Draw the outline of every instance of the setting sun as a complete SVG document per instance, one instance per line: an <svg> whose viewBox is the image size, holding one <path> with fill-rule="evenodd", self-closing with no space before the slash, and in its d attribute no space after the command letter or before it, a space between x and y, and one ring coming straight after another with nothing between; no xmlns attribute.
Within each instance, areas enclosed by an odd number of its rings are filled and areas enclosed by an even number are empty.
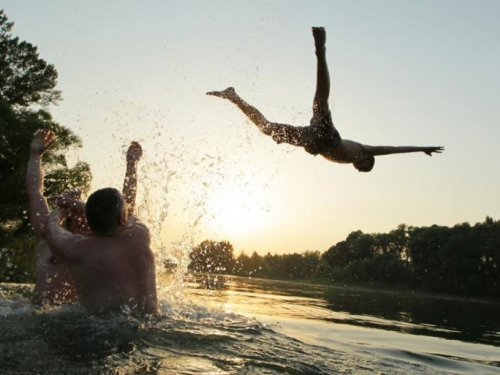
<svg viewBox="0 0 500 375"><path fill-rule="evenodd" d="M211 225L214 229L220 229L229 235L234 235L256 231L260 228L265 225L267 210L263 193L257 189L253 189L247 184L244 186L236 186L232 185L222 187L215 192L208 204L208 210L213 217Z"/></svg>

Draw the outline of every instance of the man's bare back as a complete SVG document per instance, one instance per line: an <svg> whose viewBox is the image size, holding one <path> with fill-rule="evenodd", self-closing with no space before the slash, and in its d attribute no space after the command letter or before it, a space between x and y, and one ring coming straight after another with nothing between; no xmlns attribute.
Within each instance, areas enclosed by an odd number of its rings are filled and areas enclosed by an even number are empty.
<svg viewBox="0 0 500 375"><path fill-rule="evenodd" d="M51 213L48 224L47 239L52 251L67 264L77 289L80 300L83 306L93 312L111 312L129 309L134 313L141 314L157 314L157 304L154 255L150 249L150 238L149 231L146 226L133 216L126 218L125 222L112 234L96 234L89 236L74 235L62 228L59 224L66 214L63 208L58 208Z"/></svg>
<svg viewBox="0 0 500 375"><path fill-rule="evenodd" d="M158 313L154 256L150 248L150 237L148 228L133 215L136 197L137 163L142 155L142 147L133 141L127 153L127 170L122 194L115 189L109 188L99 190L93 193L85 203L65 197L56 197L55 202L59 207L50 214L47 225L46 238L52 252L67 266L76 286L82 305L93 312L113 312L125 309L137 314L154 314ZM90 231L89 235L75 235L62 228L60 224L68 214L68 210L77 207L83 207Z"/></svg>

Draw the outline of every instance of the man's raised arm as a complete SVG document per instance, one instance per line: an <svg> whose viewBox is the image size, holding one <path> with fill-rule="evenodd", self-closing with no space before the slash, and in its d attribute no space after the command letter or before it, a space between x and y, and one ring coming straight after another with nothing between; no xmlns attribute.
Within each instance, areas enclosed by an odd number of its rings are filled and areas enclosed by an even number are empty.
<svg viewBox="0 0 500 375"><path fill-rule="evenodd" d="M85 256L84 252L78 251L77 246L80 241L85 240L86 237L77 234L73 234L61 226L61 223L68 217L68 213L66 209L62 207L56 207L50 214L48 218L46 231L45 234L46 240L53 254L64 262L71 263L78 263L82 257Z"/></svg>
<svg viewBox="0 0 500 375"><path fill-rule="evenodd" d="M123 188L122 193L128 206L128 210L129 214L134 214L136 198L137 188L137 165L139 161L142 156L142 147L138 142L134 141L130 145L126 155L126 161L127 165Z"/></svg>
<svg viewBox="0 0 500 375"><path fill-rule="evenodd" d="M26 190L28 194L29 206L29 215L31 224L35 232L37 239L39 239L43 236L44 226L49 214L49 210L47 202L43 194L43 182L44 176L41 163L42 156L46 150L54 144L56 138L54 133L47 129L43 129L36 132L30 146L30 157L28 163L26 178Z"/></svg>

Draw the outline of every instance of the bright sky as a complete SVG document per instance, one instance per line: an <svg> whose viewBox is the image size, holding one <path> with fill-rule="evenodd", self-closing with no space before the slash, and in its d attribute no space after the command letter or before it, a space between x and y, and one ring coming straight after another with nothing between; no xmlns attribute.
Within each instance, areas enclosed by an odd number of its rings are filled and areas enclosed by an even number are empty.
<svg viewBox="0 0 500 375"><path fill-rule="evenodd" d="M482 222L487 215L500 220L500 125L500 1L398 1L233 0L195 1L133 1L3 0L1 5L14 26L13 34L39 47L40 56L56 67L64 101L49 110L57 121L77 133L83 140L83 148L71 157L89 162L94 175L93 189L109 186L121 188L125 168L124 152L131 140L140 140L145 154L141 162L139 200L154 232L161 232L167 247L178 241L229 240L237 252L288 253L327 249L357 229L367 233L390 231L402 223L415 226L446 225ZM236 107L224 100L206 96L205 92L233 86L246 101L258 107L269 120L296 125L308 125L315 86L315 55L310 26L324 26L327 31L327 54L332 84L330 100L334 123L344 138L374 145L445 146L446 151L431 158L422 153L379 157L372 173L359 173L351 166L335 164L288 145L278 145L257 130Z"/></svg>

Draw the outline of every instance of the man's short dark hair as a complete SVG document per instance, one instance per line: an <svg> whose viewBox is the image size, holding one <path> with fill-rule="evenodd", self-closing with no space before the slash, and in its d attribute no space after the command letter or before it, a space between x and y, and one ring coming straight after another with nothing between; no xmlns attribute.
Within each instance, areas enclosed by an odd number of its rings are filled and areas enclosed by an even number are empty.
<svg viewBox="0 0 500 375"><path fill-rule="evenodd" d="M125 207L125 203L123 197L119 191L113 188L105 188L96 191L90 195L87 201L85 209L85 213L90 229L97 234L109 234L119 226L119 219Z"/></svg>
<svg viewBox="0 0 500 375"><path fill-rule="evenodd" d="M353 163L354 167L360 171L361 172L369 172L373 169L375 162L375 157L370 155L371 156L362 159Z"/></svg>

